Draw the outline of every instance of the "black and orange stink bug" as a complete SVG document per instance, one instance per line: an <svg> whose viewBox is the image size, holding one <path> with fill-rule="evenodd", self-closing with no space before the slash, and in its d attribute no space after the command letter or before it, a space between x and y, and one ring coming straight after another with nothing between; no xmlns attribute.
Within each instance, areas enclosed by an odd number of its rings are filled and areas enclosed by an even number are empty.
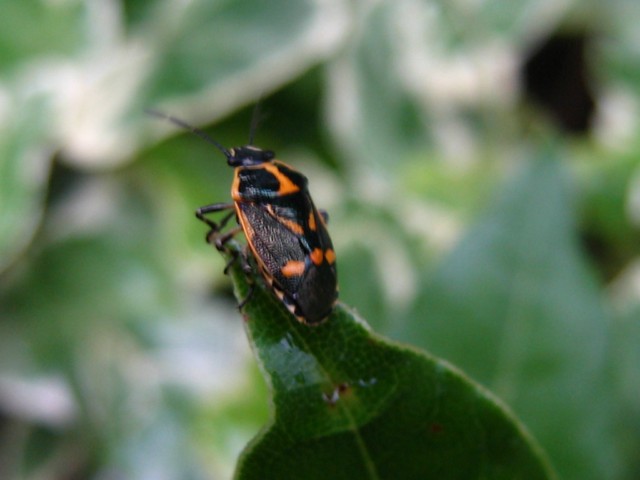
<svg viewBox="0 0 640 480"><path fill-rule="evenodd" d="M318 211L314 205L308 189L308 180L303 174L275 158L274 152L250 145L227 149L201 131L176 118L153 111L149 113L166 119L193 132L214 145L226 156L228 165L235 168L231 190L232 202L206 205L196 210L196 217L211 227L208 238L214 238L218 248L240 231L244 232L248 246L265 281L277 296L298 320L306 324L318 324L330 314L337 299L337 281L336 256L326 226L326 215ZM220 232L234 213L239 226L224 234ZM223 211L231 212L218 223L209 220L205 215Z"/></svg>

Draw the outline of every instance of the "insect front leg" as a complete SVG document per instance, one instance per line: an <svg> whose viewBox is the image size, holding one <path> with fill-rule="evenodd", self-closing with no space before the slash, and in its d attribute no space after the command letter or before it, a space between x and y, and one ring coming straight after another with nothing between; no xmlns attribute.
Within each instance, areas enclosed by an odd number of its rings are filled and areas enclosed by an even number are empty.
<svg viewBox="0 0 640 480"><path fill-rule="evenodd" d="M234 213L234 203L215 203L217 204L212 204L201 207L196 210L195 214L198 219L206 224L215 232L219 232L228 222ZM223 218L219 224L205 217L206 214L218 212L232 210L229 214Z"/></svg>
<svg viewBox="0 0 640 480"><path fill-rule="evenodd" d="M234 228L223 234L220 234L220 231L213 231L209 232L207 239L209 243L213 243L219 251L224 251L225 245L229 240L242 231L242 227L238 226Z"/></svg>
<svg viewBox="0 0 640 480"><path fill-rule="evenodd" d="M235 227L225 233L221 233L231 218L235 215L234 203L217 203L198 208L195 213L197 218L205 223L210 227L210 231L206 234L206 242L212 244L220 251L225 251L225 245L229 240L242 231L240 226ZM225 267L224 272L226 275L230 267L240 257L242 268L245 273L253 271L247 260L247 251L239 252L235 250L230 250L232 257ZM216 212L231 210L222 219L219 223L214 222L204 215Z"/></svg>
<svg viewBox="0 0 640 480"><path fill-rule="evenodd" d="M237 234L243 231L241 227L237 226L224 233L222 231L230 220L235 214L235 207L233 203L217 203L198 208L195 213L197 218L208 225L211 228L206 237L207 242L214 245L220 251L226 251L225 244ZM227 251L231 256L224 269L225 276L234 263L239 261L242 269L251 281L251 274L253 270L248 260L248 253L246 247L242 251L231 249ZM238 309L241 310L251 297L256 286L251 282L248 294L238 303ZM231 210L217 223L211 220L204 215L219 212Z"/></svg>
<svg viewBox="0 0 640 480"><path fill-rule="evenodd" d="M206 241L216 247L220 251L224 251L226 243L234 236L241 231L241 227L238 226L223 234L222 231L230 220L235 214L234 203L216 203L198 208L195 213L197 218L208 225L210 229L206 236ZM214 213L231 210L217 223L204 216L210 213Z"/></svg>

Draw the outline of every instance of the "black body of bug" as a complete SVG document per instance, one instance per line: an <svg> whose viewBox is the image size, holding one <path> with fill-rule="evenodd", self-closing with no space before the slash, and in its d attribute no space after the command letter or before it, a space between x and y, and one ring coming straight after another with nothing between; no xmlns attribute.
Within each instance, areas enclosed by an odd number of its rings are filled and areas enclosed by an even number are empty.
<svg viewBox="0 0 640 480"><path fill-rule="evenodd" d="M315 207L308 190L306 177L291 167L275 159L275 153L249 145L224 151L229 165L235 167L234 178L231 191L233 203L217 203L199 208L195 215L210 226L218 248L223 248L225 242L242 229L247 239L248 245L266 282L294 315L303 323L314 324L320 322L329 315L337 298L337 276L334 250L326 228L325 217ZM219 224L210 221L205 214L234 209L240 227L220 236L220 231L228 221L229 215Z"/></svg>

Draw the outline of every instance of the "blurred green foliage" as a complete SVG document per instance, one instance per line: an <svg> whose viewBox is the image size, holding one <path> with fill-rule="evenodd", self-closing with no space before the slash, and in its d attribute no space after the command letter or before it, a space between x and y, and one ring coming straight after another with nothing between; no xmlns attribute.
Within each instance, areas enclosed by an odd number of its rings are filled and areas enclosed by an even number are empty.
<svg viewBox="0 0 640 480"><path fill-rule="evenodd" d="M539 441L562 478L631 480L640 476L640 290L640 97L640 45L637 37L640 3L626 0L549 2L542 0L464 2L308 0L246 0L133 2L4 0L0 22L0 479L111 478L197 479L230 477L240 452L268 418L268 392L249 349L220 255L203 241L205 228L192 217L197 206L228 199L232 173L214 147L143 114L146 107L160 108L204 128L225 146L246 144L253 104L261 97L263 113L255 143L275 150L280 158L307 173L316 205L328 210L338 260L342 301L360 311L377 332L422 348L454 364L503 399ZM584 65L564 57L548 62L550 79L571 65L597 106L584 131L570 131L557 121L555 106L575 105L571 87L552 105L522 89L521 68L544 41L557 33L584 38Z"/></svg>

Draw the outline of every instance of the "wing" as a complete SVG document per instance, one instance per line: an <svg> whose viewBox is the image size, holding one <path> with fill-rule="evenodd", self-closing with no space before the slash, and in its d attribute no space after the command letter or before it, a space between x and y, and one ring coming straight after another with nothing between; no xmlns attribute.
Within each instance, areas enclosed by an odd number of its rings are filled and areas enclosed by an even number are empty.
<svg viewBox="0 0 640 480"><path fill-rule="evenodd" d="M283 301L300 319L309 323L318 322L329 314L337 297L337 277L333 247L322 216L317 212L307 192L303 191L293 197L271 199L271 203L260 203L240 202L236 203L236 210L250 247L267 281L280 295Z"/></svg>

